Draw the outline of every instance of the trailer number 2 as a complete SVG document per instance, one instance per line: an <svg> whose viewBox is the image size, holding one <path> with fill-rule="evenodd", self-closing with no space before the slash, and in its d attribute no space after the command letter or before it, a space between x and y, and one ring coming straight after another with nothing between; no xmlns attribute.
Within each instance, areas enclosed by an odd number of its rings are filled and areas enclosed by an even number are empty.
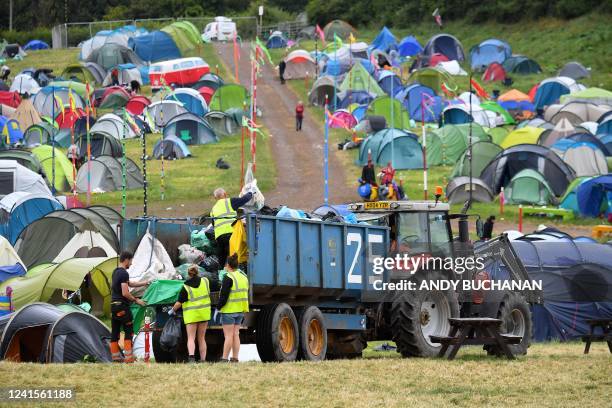
<svg viewBox="0 0 612 408"><path fill-rule="evenodd" d="M357 247L349 270L347 278L347 283L358 284L362 284L362 275L358 273L355 273L355 268L357 264L358 258L361 254L362 246L362 235L359 233L347 233L347 247L356 242ZM368 234L368 239L370 246L370 256L373 252L371 245L375 243L383 243L383 236L376 234Z"/></svg>

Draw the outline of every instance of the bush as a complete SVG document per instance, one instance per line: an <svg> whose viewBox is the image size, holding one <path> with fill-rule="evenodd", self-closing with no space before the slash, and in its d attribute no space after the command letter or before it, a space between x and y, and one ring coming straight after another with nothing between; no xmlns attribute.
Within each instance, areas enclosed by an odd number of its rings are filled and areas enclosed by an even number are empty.
<svg viewBox="0 0 612 408"><path fill-rule="evenodd" d="M52 39L51 30L46 28L37 28L30 31L0 31L0 39L5 39L9 43L17 43L23 46L31 40L35 39L44 41L51 46Z"/></svg>

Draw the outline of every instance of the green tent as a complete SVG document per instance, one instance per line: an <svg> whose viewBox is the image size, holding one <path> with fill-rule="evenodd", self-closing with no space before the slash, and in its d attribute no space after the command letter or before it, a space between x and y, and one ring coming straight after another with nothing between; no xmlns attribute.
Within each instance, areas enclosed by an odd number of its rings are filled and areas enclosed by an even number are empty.
<svg viewBox="0 0 612 408"><path fill-rule="evenodd" d="M74 184L74 179L73 168L71 160L66 157L65 153L61 152L59 149L55 148L55 180L54 184L57 191L64 192L72 191L72 187ZM42 145L32 149L32 152L38 159L46 176L47 180L49 184L53 183L52 177L53 171L53 147L46 145Z"/></svg>
<svg viewBox="0 0 612 408"><path fill-rule="evenodd" d="M406 129L410 128L410 122L409 115L399 100L388 96L381 96L372 101L368 107L368 115L377 115L385 117L388 128L402 129Z"/></svg>
<svg viewBox="0 0 612 408"><path fill-rule="evenodd" d="M225 112L231 109L242 109L244 102L248 102L249 97L246 88L237 84L225 84L217 89L213 95L209 105L209 111L218 111Z"/></svg>
<svg viewBox="0 0 612 408"><path fill-rule="evenodd" d="M538 144L539 137L545 129L530 126L526 126L521 128L518 128L508 134L500 144L500 146L506 149L516 145L523 144Z"/></svg>
<svg viewBox="0 0 612 408"><path fill-rule="evenodd" d="M68 80L66 81L53 81L50 85L57 87L62 87L70 89L81 97L85 101L87 97L86 84L74 81ZM90 91L93 92L93 88L90 84ZM66 100L65 103L69 103Z"/></svg>
<svg viewBox="0 0 612 408"><path fill-rule="evenodd" d="M161 30L169 35L174 41L183 56L184 56L190 51L194 50L199 45L203 43L197 29L193 24L187 21L179 21L162 28Z"/></svg>
<svg viewBox="0 0 612 408"><path fill-rule="evenodd" d="M556 200L553 192L551 188L544 178L542 174L532 169L524 169L514 176L506 188L505 197L508 204L520 204L539 205L556 204Z"/></svg>
<svg viewBox="0 0 612 408"><path fill-rule="evenodd" d="M61 73L61 77L67 80L75 79L80 82L84 84L87 82L93 84L97 82L95 78L91 72L84 66L80 64L76 63L67 66Z"/></svg>
<svg viewBox="0 0 612 408"><path fill-rule="evenodd" d="M410 76L408 82L417 82L432 89L438 93L442 92L442 84L445 84L446 88L450 90L455 90L457 86L453 78L447 72L439 70L435 68L425 68L414 71Z"/></svg>
<svg viewBox="0 0 612 408"><path fill-rule="evenodd" d="M501 106L497 102L491 101L485 101L481 102L480 106L485 110L491 111L496 113L500 115L504 120L504 124L514 124L516 123L513 117L509 113L508 111Z"/></svg>
<svg viewBox="0 0 612 408"><path fill-rule="evenodd" d="M152 306L164 304L172 304L177 301L179 293L185 282L181 280L157 280L150 285L146 290L142 298L147 304L144 308L134 303L131 307L133 316L133 326L136 332L139 331L144 321L145 311Z"/></svg>
<svg viewBox="0 0 612 408"><path fill-rule="evenodd" d="M0 284L0 293L4 293L7 287L11 287L13 291L12 301L16 310L32 302L64 303L65 301L61 295L62 290L74 291L81 290L81 298L85 300L92 305L93 313L97 315L110 315L110 285L112 274L118 263L118 258L75 258L69 259L59 264L46 264L33 267L25 276L10 279ZM84 278L89 274L91 279L90 284L84 284Z"/></svg>
<svg viewBox="0 0 612 408"><path fill-rule="evenodd" d="M498 145L494 143L486 141L483 141L472 144L472 175L475 177L479 177L482 172L489 162L504 150ZM470 164L467 155L467 149L461 156L455 165L452 173L451 178L462 176L469 176L469 168Z"/></svg>
<svg viewBox="0 0 612 408"><path fill-rule="evenodd" d="M488 134L491 136L492 142L497 144L501 144L510 131L511 130L507 127L502 126L498 127L492 128L488 130Z"/></svg>
<svg viewBox="0 0 612 408"><path fill-rule="evenodd" d="M469 143L469 133L470 129L469 124L454 125L450 124L435 130L428 131L426 135L427 139L426 147L427 153L427 164L431 166L444 165L454 165L468 147ZM479 124L472 123L472 131L473 143L480 141L489 141L490 138Z"/></svg>
<svg viewBox="0 0 612 408"><path fill-rule="evenodd" d="M366 91L378 97L386 95L374 79L363 66L360 62L356 62L346 75L339 88L342 91Z"/></svg>
<svg viewBox="0 0 612 408"><path fill-rule="evenodd" d="M601 104L612 105L612 92L601 88L591 87L574 93L563 95L560 98L561 103L564 104L570 101L584 101L591 102L597 104Z"/></svg>

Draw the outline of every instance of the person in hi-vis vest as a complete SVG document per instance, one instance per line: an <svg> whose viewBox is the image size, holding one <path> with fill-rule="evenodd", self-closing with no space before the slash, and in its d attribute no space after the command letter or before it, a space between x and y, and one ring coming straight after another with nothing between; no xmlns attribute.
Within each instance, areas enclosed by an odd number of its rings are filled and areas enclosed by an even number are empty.
<svg viewBox="0 0 612 408"><path fill-rule="evenodd" d="M200 362L205 362L207 349L205 338L208 323L211 318L210 284L208 278L199 276L199 269L197 265L191 265L188 269L188 273L189 279L185 281L184 285L179 294L178 299L168 314L172 315L181 307L183 311L183 320L186 326L187 336L187 345L190 363L195 362L195 341L197 336L200 358Z"/></svg>
<svg viewBox="0 0 612 408"><path fill-rule="evenodd" d="M237 209L246 204L252 199L253 195L250 191L243 196L235 198L229 198L227 194L223 188L217 188L214 192L214 198L217 200L211 211L210 215L213 219L215 239L217 244L218 251L217 255L220 266L224 266L229 253L229 243L233 229L233 224L237 218Z"/></svg>
<svg viewBox="0 0 612 408"><path fill-rule="evenodd" d="M224 343L222 359L227 361L231 350L232 355L231 362L238 362L238 358L240 346L239 330L244 318L245 313L249 312L249 283L248 278L245 273L238 269L238 257L236 253L227 258L227 263L225 267L219 299L217 307L221 314L221 319L224 335Z"/></svg>

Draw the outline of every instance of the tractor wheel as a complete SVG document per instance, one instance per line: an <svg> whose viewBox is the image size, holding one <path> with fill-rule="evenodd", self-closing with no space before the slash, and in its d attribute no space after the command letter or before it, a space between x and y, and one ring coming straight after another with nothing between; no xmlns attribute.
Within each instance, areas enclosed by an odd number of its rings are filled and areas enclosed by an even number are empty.
<svg viewBox="0 0 612 408"><path fill-rule="evenodd" d="M283 303L264 306L257 317L256 336L256 343L258 352L260 357L263 362L274 362L295 361L298 353L299 337L298 324L294 312L288 304Z"/></svg>
<svg viewBox="0 0 612 408"><path fill-rule="evenodd" d="M448 336L450 329L449 318L459 317L459 306L457 296L453 289L442 291L430 291L420 290L403 292L393 301L391 311L392 340L396 343L397 349L404 357L429 357L436 356L441 348L441 344L432 342L429 336ZM433 281L446 279L442 273L436 272L428 272L426 279ZM419 280L416 285L420 285Z"/></svg>
<svg viewBox="0 0 612 408"><path fill-rule="evenodd" d="M308 306L298 314L299 336L299 342L298 359L312 361L319 361L324 360L326 356L328 336L327 335L327 329L323 315L319 308L315 306Z"/></svg>
<svg viewBox="0 0 612 408"><path fill-rule="evenodd" d="M497 317L503 321L500 330L501 333L515 336L522 336L522 341L518 344L508 346L514 355L526 355L531 343L532 329L532 320L529 305L523 297L518 292L510 292L504 296L504 299L500 306ZM504 356L502 350L497 346L488 346L486 349L489 355Z"/></svg>
<svg viewBox="0 0 612 408"><path fill-rule="evenodd" d="M329 360L342 359L352 359L361 358L363 350L367 347L366 335L362 331L356 332L350 332L336 331L334 332L328 332L327 359Z"/></svg>

